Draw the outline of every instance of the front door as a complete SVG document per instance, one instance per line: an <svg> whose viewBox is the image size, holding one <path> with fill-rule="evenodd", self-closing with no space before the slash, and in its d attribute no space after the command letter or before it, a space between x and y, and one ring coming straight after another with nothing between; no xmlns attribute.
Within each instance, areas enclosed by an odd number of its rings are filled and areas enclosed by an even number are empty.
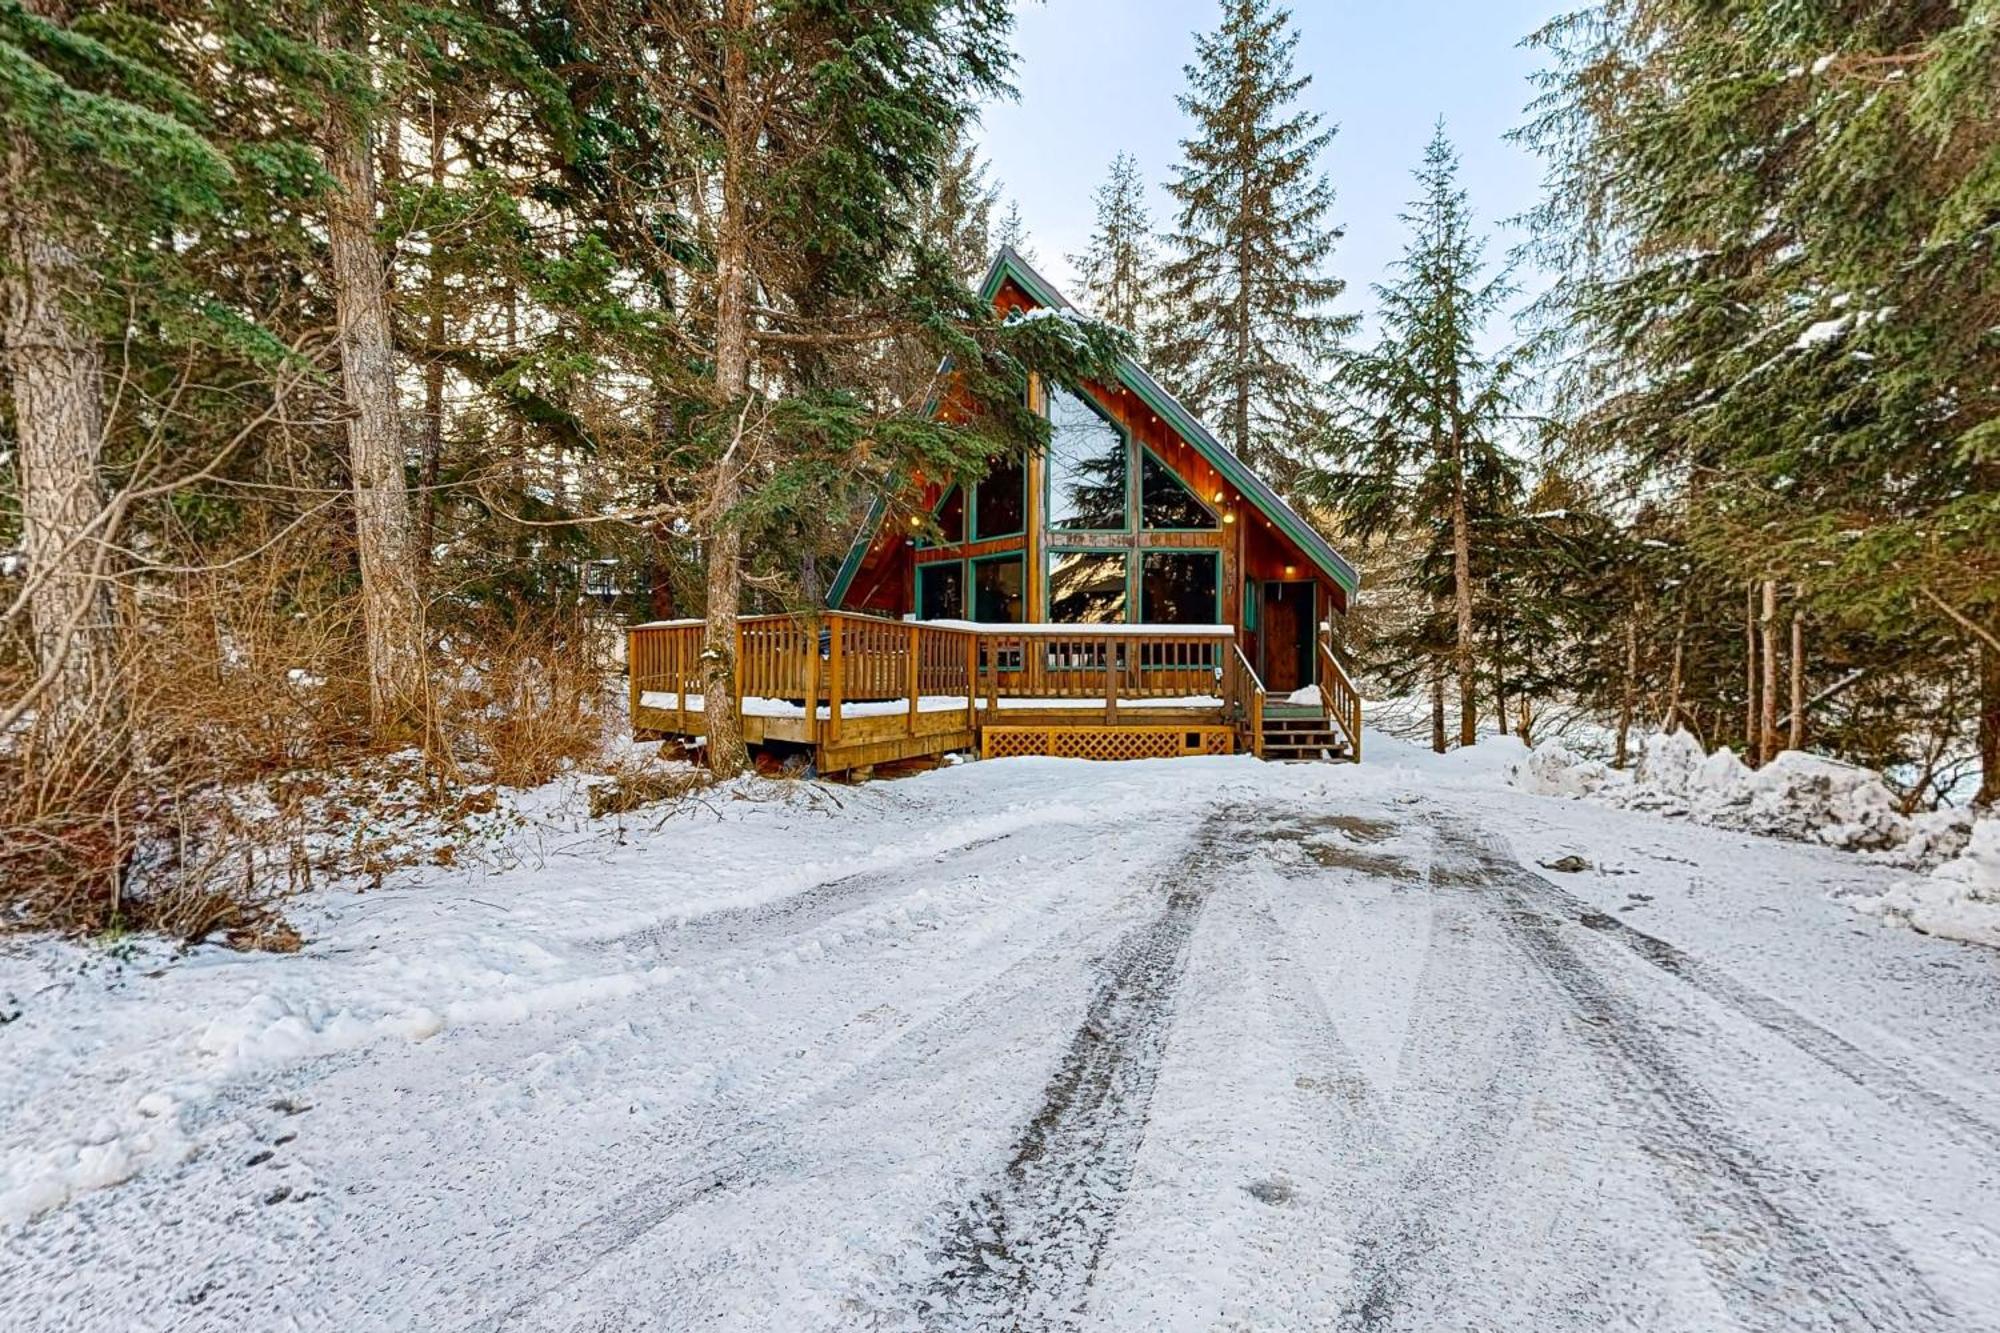
<svg viewBox="0 0 2000 1333"><path fill-rule="evenodd" d="M1312 683L1314 586L1311 582L1270 582L1263 585L1261 615L1263 630L1264 683L1272 695L1288 694Z"/></svg>

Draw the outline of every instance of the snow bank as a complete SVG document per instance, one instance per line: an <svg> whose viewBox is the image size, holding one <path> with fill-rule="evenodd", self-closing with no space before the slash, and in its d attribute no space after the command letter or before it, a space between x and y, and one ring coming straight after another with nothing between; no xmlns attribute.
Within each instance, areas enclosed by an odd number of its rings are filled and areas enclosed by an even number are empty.
<svg viewBox="0 0 2000 1333"><path fill-rule="evenodd" d="M1621 782L1601 764L1581 758L1559 742L1544 743L1512 767L1509 780L1516 788L1536 794L1599 799L1606 803L1730 829L1888 856L1900 863L1925 869L1960 852L1970 832L1970 816L1957 810L1912 816L1901 813L1896 796L1875 771L1801 751L1785 751L1761 769L1750 769L1727 746L1705 755L1692 734L1679 732L1646 737L1630 782Z"/></svg>
<svg viewBox="0 0 2000 1333"><path fill-rule="evenodd" d="M1535 748L1513 765L1509 777L1513 785L1532 794L1570 798L1581 798L1597 794L1610 779L1610 772L1602 763L1581 758L1560 742L1547 742Z"/></svg>
<svg viewBox="0 0 2000 1333"><path fill-rule="evenodd" d="M1972 829L1963 852L1933 869L1928 875L1899 885L1878 897L1851 900L1858 909L1907 925L1921 932L2000 948L2000 818L1980 820Z"/></svg>

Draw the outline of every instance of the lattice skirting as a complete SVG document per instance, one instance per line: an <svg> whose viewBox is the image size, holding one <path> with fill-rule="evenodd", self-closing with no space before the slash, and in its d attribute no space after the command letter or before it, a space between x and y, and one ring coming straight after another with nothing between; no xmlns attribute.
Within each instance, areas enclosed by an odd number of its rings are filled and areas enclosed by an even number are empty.
<svg viewBox="0 0 2000 1333"><path fill-rule="evenodd" d="M1232 728L1207 726L1189 727L1123 727L1089 726L1052 728L991 726L981 729L981 751L984 758L1043 756L1109 760L1180 757L1190 755L1226 755L1234 753L1235 737Z"/></svg>

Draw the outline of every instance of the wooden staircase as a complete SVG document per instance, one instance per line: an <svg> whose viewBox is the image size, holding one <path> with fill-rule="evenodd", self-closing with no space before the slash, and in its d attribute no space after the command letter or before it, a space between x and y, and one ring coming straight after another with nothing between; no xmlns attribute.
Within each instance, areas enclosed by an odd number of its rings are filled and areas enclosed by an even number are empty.
<svg viewBox="0 0 2000 1333"><path fill-rule="evenodd" d="M1272 704L1266 707L1262 720L1262 756L1269 761L1301 762L1330 760L1343 761L1351 758L1345 737L1322 709Z"/></svg>

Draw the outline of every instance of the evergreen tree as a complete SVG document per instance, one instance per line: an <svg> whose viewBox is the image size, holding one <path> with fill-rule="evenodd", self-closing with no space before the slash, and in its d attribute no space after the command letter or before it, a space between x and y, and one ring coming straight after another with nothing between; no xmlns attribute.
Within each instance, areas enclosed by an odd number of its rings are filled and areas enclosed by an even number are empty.
<svg viewBox="0 0 2000 1333"><path fill-rule="evenodd" d="M2000 795L2000 350L1990 331L2000 277L1989 256L2000 182L2000 37L1987 4L1764 5L1744 0L1618 0L1556 20L1536 38L1553 60L1525 137L1550 160L1552 189L1537 219L1538 258L1561 278L1547 310L1571 335L1565 403L1582 444L1626 466L1634 493L1672 496L1698 579L1729 583L1724 622L1741 622L1745 581L1777 580L1796 591L1822 645L1872 638L1866 670L1885 676L1925 662L1928 684L1907 699L1955 697L1983 756L1985 798ZM1742 683L1720 659L1697 689L1715 704Z"/></svg>
<svg viewBox="0 0 2000 1333"><path fill-rule="evenodd" d="M1131 332L1142 341L1155 316L1157 261L1151 217L1145 199L1145 184L1135 157L1120 151L1113 160L1107 180L1094 192L1095 222L1087 253L1069 258L1078 273L1085 302L1100 317Z"/></svg>
<svg viewBox="0 0 2000 1333"><path fill-rule="evenodd" d="M935 184L918 199L913 225L916 240L945 257L958 280L969 285L980 278L991 261L994 248L992 214L1000 189L987 179L989 169L963 128L954 132L943 153Z"/></svg>
<svg viewBox="0 0 2000 1333"><path fill-rule="evenodd" d="M1174 312L1171 325L1161 331L1154 354L1182 398L1219 429L1224 441L1247 462L1284 486L1296 472L1295 444L1316 434L1324 372L1340 340L1356 322L1329 309L1345 285L1325 271L1341 232L1329 222L1334 193L1317 165L1334 132L1296 102L1311 76L1295 74L1293 55L1298 39L1289 12L1266 0L1226 0L1222 26L1197 40L1197 60L1184 69L1189 88L1178 101L1195 126L1167 188L1180 207L1163 280L1163 303Z"/></svg>
<svg viewBox="0 0 2000 1333"><path fill-rule="evenodd" d="M1515 372L1511 358L1488 358L1477 346L1485 324L1508 295L1504 279L1484 279L1483 241L1474 233L1465 195L1457 183L1458 159L1440 124L1415 175L1422 193L1404 216L1410 234L1393 283L1376 286L1383 338L1374 350L1348 358L1345 379L1353 396L1349 421L1338 435L1332 467L1308 488L1335 510L1364 545L1414 521L1430 534L1420 559L1419 582L1429 590L1432 609L1400 646L1406 657L1430 657L1429 678L1442 679L1444 655L1459 687L1459 744L1474 744L1478 711L1479 581L1488 577L1486 534L1519 503L1520 472L1500 439L1513 410Z"/></svg>
<svg viewBox="0 0 2000 1333"><path fill-rule="evenodd" d="M1029 239L1028 231L1017 201L1010 199L1006 211L994 232L995 248L1010 248L1022 258L1031 264L1036 262L1037 255Z"/></svg>

